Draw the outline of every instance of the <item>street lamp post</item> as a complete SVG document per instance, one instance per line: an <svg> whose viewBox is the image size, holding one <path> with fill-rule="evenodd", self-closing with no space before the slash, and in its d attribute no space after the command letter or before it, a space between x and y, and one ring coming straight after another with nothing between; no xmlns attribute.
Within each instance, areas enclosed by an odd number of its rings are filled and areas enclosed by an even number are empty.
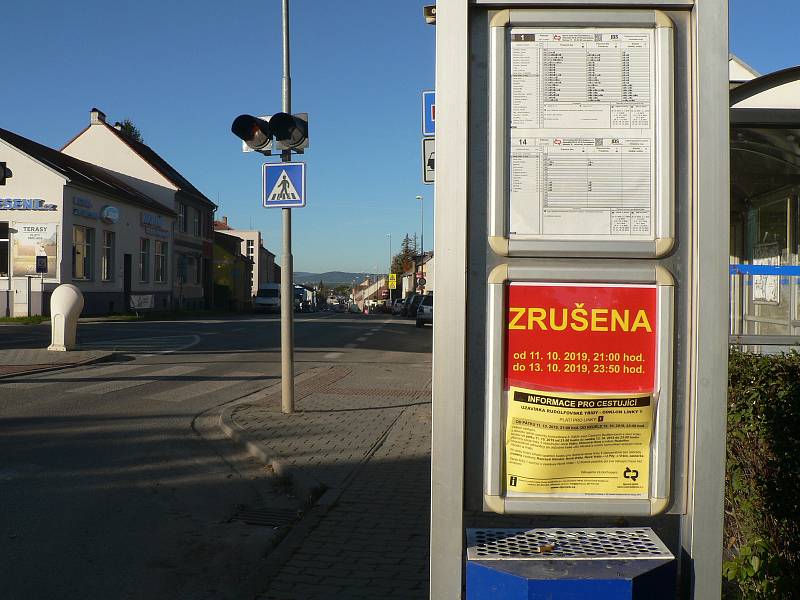
<svg viewBox="0 0 800 600"><path fill-rule="evenodd" d="M392 296L392 290L389 284L389 278L391 273L392 267L392 261L391 238L391 233L388 233L387 235L389 243L389 258L387 274L387 286L389 293L389 304L391 304Z"/></svg>
<svg viewBox="0 0 800 600"><path fill-rule="evenodd" d="M424 254L424 203L422 195L417 195L415 199L420 201L421 213L421 224L420 245L420 254Z"/></svg>

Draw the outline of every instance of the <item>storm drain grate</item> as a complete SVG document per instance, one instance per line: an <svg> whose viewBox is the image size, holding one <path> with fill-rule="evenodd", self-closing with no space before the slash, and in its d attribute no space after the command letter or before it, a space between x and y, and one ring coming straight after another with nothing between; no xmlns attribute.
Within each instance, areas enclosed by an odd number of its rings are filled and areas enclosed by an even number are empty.
<svg viewBox="0 0 800 600"><path fill-rule="evenodd" d="M236 521L251 525L273 527L279 527L289 525L295 521L299 516L297 511L292 509L262 508L256 508L240 506L228 522L232 522Z"/></svg>
<svg viewBox="0 0 800 600"><path fill-rule="evenodd" d="M468 560L577 560L640 559L670 559L675 557L650 528L546 528L542 529L467 529Z"/></svg>

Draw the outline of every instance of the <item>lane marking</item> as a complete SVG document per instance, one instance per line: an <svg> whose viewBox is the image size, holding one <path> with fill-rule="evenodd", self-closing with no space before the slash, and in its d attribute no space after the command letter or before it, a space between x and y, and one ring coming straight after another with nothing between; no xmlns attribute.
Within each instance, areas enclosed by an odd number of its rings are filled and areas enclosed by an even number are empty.
<svg viewBox="0 0 800 600"><path fill-rule="evenodd" d="M336 359L343 355L342 354L341 352L329 352L324 355L323 358L328 359Z"/></svg>
<svg viewBox="0 0 800 600"><path fill-rule="evenodd" d="M355 338L357 342L363 342L367 341L367 338L362 336L362 337Z"/></svg>
<svg viewBox="0 0 800 600"><path fill-rule="evenodd" d="M146 395L145 399L170 402L175 403L217 392L233 386L263 383L264 379L259 380L254 378L264 378L263 373L259 373L240 371L236 371L220 375L204 375L202 380L191 383L178 382L174 385L160 392ZM221 381L219 377L225 377Z"/></svg>

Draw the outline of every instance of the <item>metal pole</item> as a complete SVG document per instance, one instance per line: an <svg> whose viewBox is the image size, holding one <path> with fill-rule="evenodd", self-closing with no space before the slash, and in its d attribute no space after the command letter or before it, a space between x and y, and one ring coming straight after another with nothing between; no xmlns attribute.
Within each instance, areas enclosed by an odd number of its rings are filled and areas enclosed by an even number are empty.
<svg viewBox="0 0 800 600"><path fill-rule="evenodd" d="M393 291L390 286L389 281L390 275L392 271L392 263L391 240L391 233L387 234L389 242L389 258L387 274L387 286L389 293L389 304L390 306L393 294L392 293Z"/></svg>
<svg viewBox="0 0 800 600"><path fill-rule="evenodd" d="M294 305L293 282L293 264L291 236L291 208L282 208L283 247L281 279L281 368L282 396L281 407L283 413L294 413L294 383L293 360L294 343L293 334L293 313ZM283 59L282 98L282 111L291 115L291 92L289 42L289 11L288 0L282 0ZM283 163L291 161L291 151L282 151L281 159Z"/></svg>
<svg viewBox="0 0 800 600"><path fill-rule="evenodd" d="M419 195L415 198L420 201L421 213L421 224L420 245L420 254L424 254L424 202L422 196Z"/></svg>

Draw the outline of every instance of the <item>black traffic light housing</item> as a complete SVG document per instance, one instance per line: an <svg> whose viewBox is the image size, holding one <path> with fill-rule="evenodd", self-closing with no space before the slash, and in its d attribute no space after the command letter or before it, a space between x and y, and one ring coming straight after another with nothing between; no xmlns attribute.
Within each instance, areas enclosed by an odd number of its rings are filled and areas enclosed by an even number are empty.
<svg viewBox="0 0 800 600"><path fill-rule="evenodd" d="M0 162L0 185L5 185L7 179L12 177L13 175L12 171L6 167L6 162Z"/></svg>
<svg viewBox="0 0 800 600"><path fill-rule="evenodd" d="M239 115L232 123L231 130L235 135L244 141L246 145L254 150L268 154L273 150L301 152L309 146L308 135L308 113L300 113L293 115L281 112L267 117L255 117L251 115Z"/></svg>

